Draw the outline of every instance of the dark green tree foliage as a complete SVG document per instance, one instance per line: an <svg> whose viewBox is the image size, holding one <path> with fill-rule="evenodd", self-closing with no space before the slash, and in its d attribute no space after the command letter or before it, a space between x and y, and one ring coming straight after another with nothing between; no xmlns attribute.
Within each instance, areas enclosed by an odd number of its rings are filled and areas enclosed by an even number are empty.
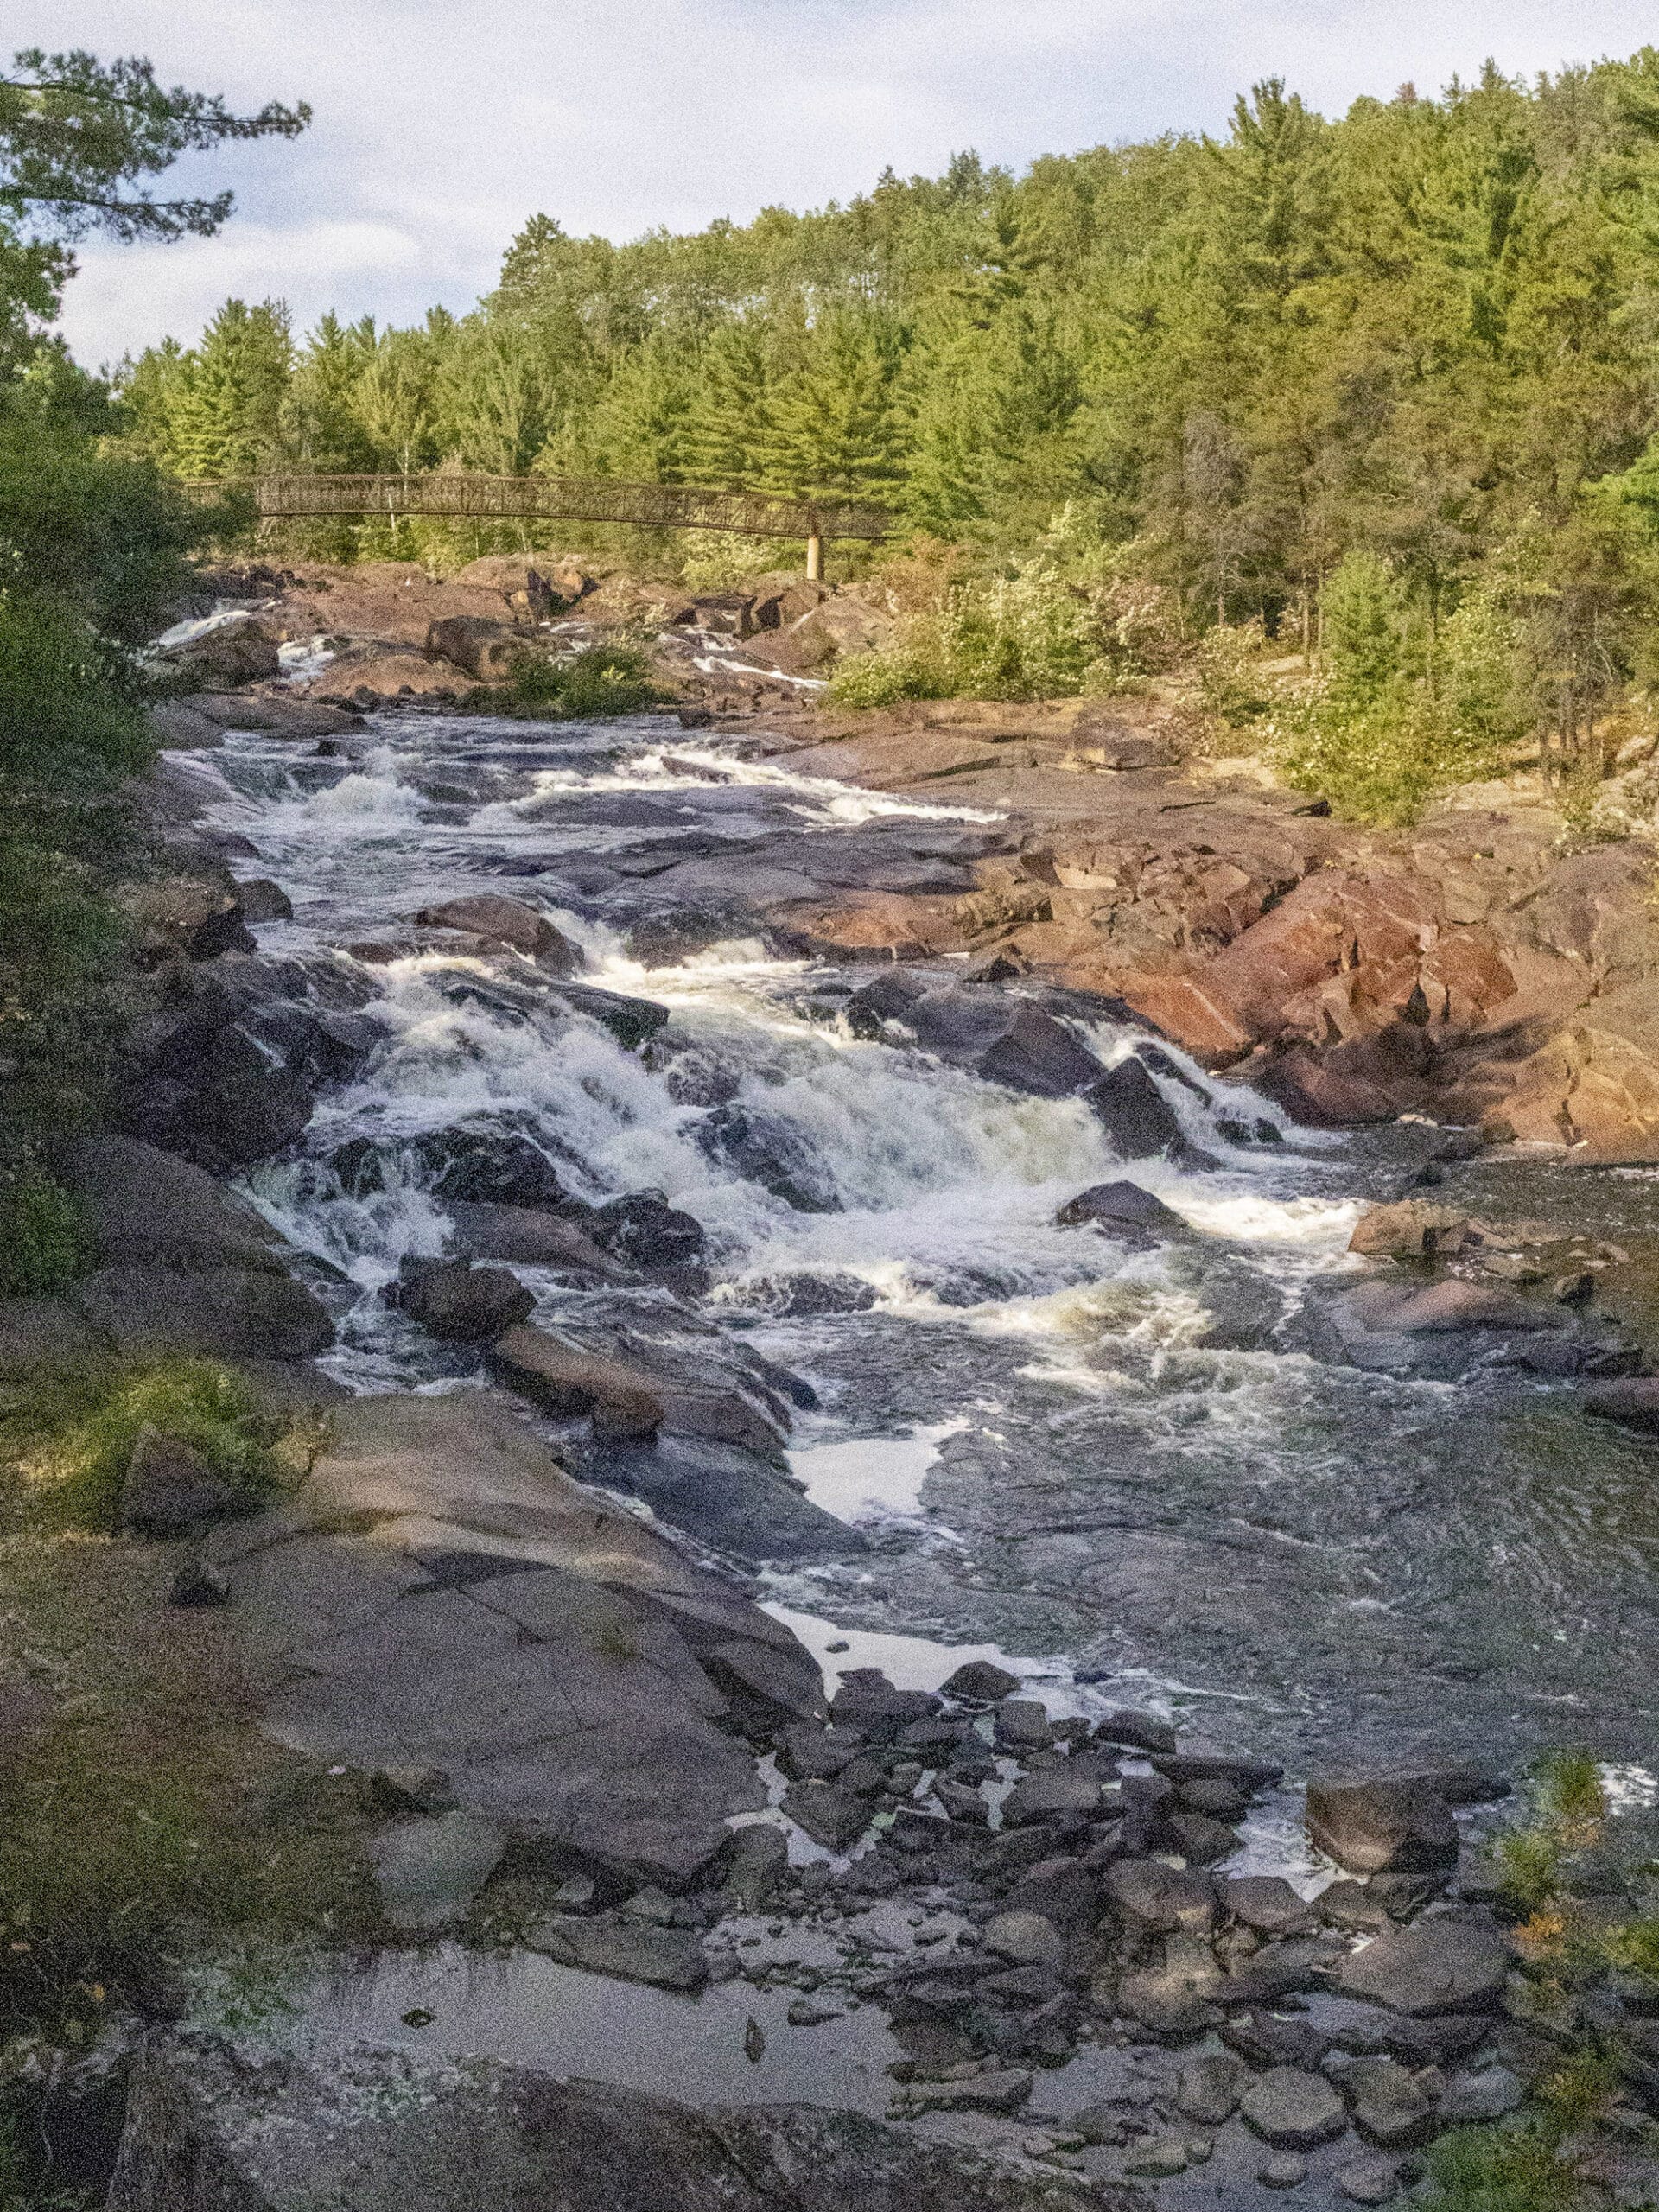
<svg viewBox="0 0 1659 2212"><path fill-rule="evenodd" d="M152 754L141 671L133 652L188 579L187 555L203 529L149 459L124 448L110 389L76 369L43 331L72 268L70 244L96 229L124 240L211 234L229 211L229 197L158 200L147 186L181 154L232 140L294 135L306 113L273 106L244 118L209 96L160 88L148 63L29 50L0 85L0 1237L5 1289L42 1287L78 1260L77 1224L35 1155L41 1145L73 1125L96 1087L110 957L121 932L106 894L112 873L130 855L130 778ZM229 304L194 358L168 348L148 357L136 382L147 412L175 426L181 448L203 474L238 468L275 441L294 369L281 311Z"/></svg>

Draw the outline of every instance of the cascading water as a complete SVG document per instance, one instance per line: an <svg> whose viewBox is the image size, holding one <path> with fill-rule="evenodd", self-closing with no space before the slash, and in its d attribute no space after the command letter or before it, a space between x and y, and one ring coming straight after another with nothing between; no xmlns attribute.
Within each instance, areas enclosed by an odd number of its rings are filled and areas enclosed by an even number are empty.
<svg viewBox="0 0 1659 2212"><path fill-rule="evenodd" d="M1080 1098L1024 1096L901 1041L854 1034L844 992L867 973L773 957L753 935L685 930L652 883L674 860L757 849L883 827L958 839L995 825L985 810L918 804L795 773L722 741L668 742L659 723L552 726L381 716L349 753L302 757L273 740L240 736L195 768L209 817L245 839L292 897L295 918L261 929L262 950L347 988L381 1038L358 1075L323 1098L300 1154L257 1171L251 1192L288 1236L334 1269L342 1319L335 1368L355 1388L464 1383L474 1363L424 1339L378 1296L404 1255L442 1252L451 1225L418 1140L485 1115L529 1134L581 1200L655 1189L703 1224L712 1270L702 1318L811 1380L822 1408L797 1427L797 1467L814 1498L860 1530L845 1559L772 1576L779 1606L838 1626L1049 1656L1049 1671L1111 1696L1250 1707L1245 1734L1296 1756L1530 1747L1572 1700L1574 1730L1613 1749L1642 1743L1656 1516L1639 1449L1585 1431L1560 1395L1534 1386L1414 1382L1316 1362L1280 1332L1313 1281L1355 1267L1345 1249L1360 1198L1387 1186L1389 1145L1309 1139L1256 1099L1244 1103L1291 1142L1235 1143L1239 1107L1176 1054L1154 1072L1208 1167L1116 1159L1106 1129ZM670 1018L645 1049L629 1049L519 957L399 950L397 931L421 906L479 889L521 893L586 950L582 984L654 1001ZM1053 1218L1084 1186L1127 1175L1172 1206L1196 1235L1141 1248ZM734 1111L768 1132L784 1170L768 1176L710 1135ZM544 1316L576 1318L591 1290L526 1267ZM380 1187L353 1189L328 1162L355 1139L377 1147ZM1098 1021L1078 1032L1108 1066L1136 1046L1131 1031ZM611 1303L662 1308L662 1291L613 1291Z"/></svg>

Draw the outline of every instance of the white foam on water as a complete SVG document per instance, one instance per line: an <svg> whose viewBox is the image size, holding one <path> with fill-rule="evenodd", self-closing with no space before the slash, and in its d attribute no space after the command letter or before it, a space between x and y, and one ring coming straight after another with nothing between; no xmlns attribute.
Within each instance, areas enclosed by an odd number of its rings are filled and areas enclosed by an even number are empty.
<svg viewBox="0 0 1659 2212"><path fill-rule="evenodd" d="M243 601L219 604L209 615L179 621L155 639L147 650L153 652L171 650L192 643L226 627L245 621L258 609Z"/></svg>
<svg viewBox="0 0 1659 2212"><path fill-rule="evenodd" d="M791 1471L805 1484L808 1501L851 1524L919 1515L921 1486L938 1459L941 1443L969 1425L964 1415L895 1436L844 1439L796 1446L787 1455Z"/></svg>

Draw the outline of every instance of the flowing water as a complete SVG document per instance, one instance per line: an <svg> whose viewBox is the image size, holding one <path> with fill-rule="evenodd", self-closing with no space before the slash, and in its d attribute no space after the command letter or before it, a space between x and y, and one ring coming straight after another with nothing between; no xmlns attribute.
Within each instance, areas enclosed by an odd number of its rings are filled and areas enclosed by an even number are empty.
<svg viewBox="0 0 1659 2212"><path fill-rule="evenodd" d="M996 828L987 810L916 804L793 773L729 741L665 735L662 721L545 726L408 714L380 717L331 758L250 734L192 764L211 820L248 841L241 867L283 883L295 918L259 930L264 951L305 964L313 988L367 1007L384 1039L356 1077L322 1099L299 1157L257 1170L249 1187L271 1219L332 1269L341 1337L332 1364L354 1389L465 1386L471 1358L425 1340L378 1296L404 1254L441 1252L450 1224L412 1152L373 1196L347 1196L327 1158L359 1135L391 1147L486 1110L531 1128L582 1198L656 1188L704 1224L714 1269L702 1317L810 1380L821 1403L797 1423L794 1465L811 1498L849 1526L845 1558L769 1573L772 1603L849 1665L874 1654L913 1681L948 1671L940 1645L999 1649L1072 1702L1148 1702L1292 1763L1523 1754L1545 1742L1580 1741L1636 1759L1654 1745L1659 1454L1580 1414L1573 1390L1493 1371L1456 1384L1408 1382L1320 1362L1294 1348L1297 1307L1331 1277L1361 1268L1345 1249L1361 1203L1395 1188L1421 1131L1237 1146L1218 1132L1213 1089L1189 1068L1160 1078L1213 1169L1120 1160L1082 1103L1020 1096L912 1049L855 1038L838 1008L854 970L774 957L758 931L653 885L671 865L768 840L906 835L912 852ZM672 1018L642 1054L567 1006L520 961L416 953L365 966L337 948L388 938L424 903L481 888L526 897L585 948L588 982L658 1001ZM1190 1242L1138 1251L1052 1218L1078 1189L1127 1173L1201 1232ZM1520 1211L1653 1230L1659 1179L1571 1177L1535 1168ZM784 1131L811 1211L738 1173L702 1141L710 1112L734 1101ZM587 1293L559 1276L524 1269L548 1319L579 1313ZM1085 1039L1108 1063L1132 1049L1132 1033L1100 1021Z"/></svg>

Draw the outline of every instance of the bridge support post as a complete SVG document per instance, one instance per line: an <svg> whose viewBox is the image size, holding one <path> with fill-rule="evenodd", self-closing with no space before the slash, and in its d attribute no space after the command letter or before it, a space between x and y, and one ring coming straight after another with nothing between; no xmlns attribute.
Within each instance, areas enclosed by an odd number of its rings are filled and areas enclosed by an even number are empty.
<svg viewBox="0 0 1659 2212"><path fill-rule="evenodd" d="M822 577L823 558L823 538L815 529L806 540L805 559L806 563L806 575L809 581L820 581Z"/></svg>

